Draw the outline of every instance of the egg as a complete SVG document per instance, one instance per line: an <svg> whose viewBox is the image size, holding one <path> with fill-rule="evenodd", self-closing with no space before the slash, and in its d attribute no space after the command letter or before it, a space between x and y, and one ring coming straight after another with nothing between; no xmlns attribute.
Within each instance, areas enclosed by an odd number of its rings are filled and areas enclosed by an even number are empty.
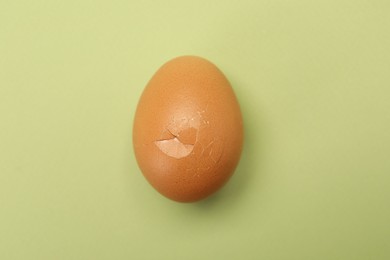
<svg viewBox="0 0 390 260"><path fill-rule="evenodd" d="M143 174L149 183L160 193L170 199L180 202L193 202L206 198L221 188L231 177L239 161L243 145L243 122L238 101L229 82L222 72L213 64L204 58L193 56L181 56L168 61L155 73L146 86L141 96L135 113L133 129L133 143L136 160Z"/></svg>

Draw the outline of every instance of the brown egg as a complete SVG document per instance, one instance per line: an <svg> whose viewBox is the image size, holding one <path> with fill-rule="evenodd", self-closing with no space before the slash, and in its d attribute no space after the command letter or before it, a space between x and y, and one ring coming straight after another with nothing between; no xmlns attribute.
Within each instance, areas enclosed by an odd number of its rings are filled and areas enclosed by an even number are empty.
<svg viewBox="0 0 390 260"><path fill-rule="evenodd" d="M163 195L173 200L181 202L191 202L203 199L216 191L226 183L233 173L239 161L243 142L243 124L239 105L229 82L219 69L213 64L202 58L194 56L182 56L174 59L166 63L156 72L147 85L139 101L134 120L133 137L134 150L138 164L144 175L151 185Z"/></svg>

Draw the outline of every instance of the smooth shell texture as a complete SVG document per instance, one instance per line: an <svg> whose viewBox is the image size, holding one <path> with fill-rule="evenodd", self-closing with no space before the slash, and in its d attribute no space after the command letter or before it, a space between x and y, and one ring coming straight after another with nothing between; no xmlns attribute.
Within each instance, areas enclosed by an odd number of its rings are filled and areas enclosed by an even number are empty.
<svg viewBox="0 0 390 260"><path fill-rule="evenodd" d="M184 56L173 59L162 66L155 74L147 85L139 101L134 121L133 136L133 141L136 159L145 177L156 190L170 199L182 202L190 202L202 199L217 191L231 176L239 161L243 142L243 124L239 105L232 89L227 79L217 67L203 58L192 56Z"/></svg>

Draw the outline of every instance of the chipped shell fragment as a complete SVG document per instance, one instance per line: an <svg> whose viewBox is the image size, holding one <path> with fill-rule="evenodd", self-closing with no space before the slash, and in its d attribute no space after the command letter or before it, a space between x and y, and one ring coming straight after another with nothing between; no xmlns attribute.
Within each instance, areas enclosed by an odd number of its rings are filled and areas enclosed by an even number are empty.
<svg viewBox="0 0 390 260"><path fill-rule="evenodd" d="M219 69L212 63L202 58L194 56L182 56L167 62L156 72L145 88L139 101L134 119L133 134L133 142L136 159L143 174L150 184L163 195L173 200L181 202L194 202L205 198L217 191L227 182L233 173L239 161L243 143L243 123L239 105L230 83Z"/></svg>

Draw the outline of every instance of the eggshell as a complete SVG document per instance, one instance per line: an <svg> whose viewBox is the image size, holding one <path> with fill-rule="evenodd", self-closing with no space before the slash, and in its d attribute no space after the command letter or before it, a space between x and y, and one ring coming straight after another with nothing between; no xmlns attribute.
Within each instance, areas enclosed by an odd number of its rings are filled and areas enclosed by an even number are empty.
<svg viewBox="0 0 390 260"><path fill-rule="evenodd" d="M232 175L239 161L243 143L243 124L239 104L229 82L220 70L213 64L205 59L194 56L182 56L165 63L155 74L148 83L139 101L134 120L133 135L133 142L136 158L141 171L152 186L159 192L170 199L181 202L191 202L200 200L212 194L224 185Z"/></svg>

